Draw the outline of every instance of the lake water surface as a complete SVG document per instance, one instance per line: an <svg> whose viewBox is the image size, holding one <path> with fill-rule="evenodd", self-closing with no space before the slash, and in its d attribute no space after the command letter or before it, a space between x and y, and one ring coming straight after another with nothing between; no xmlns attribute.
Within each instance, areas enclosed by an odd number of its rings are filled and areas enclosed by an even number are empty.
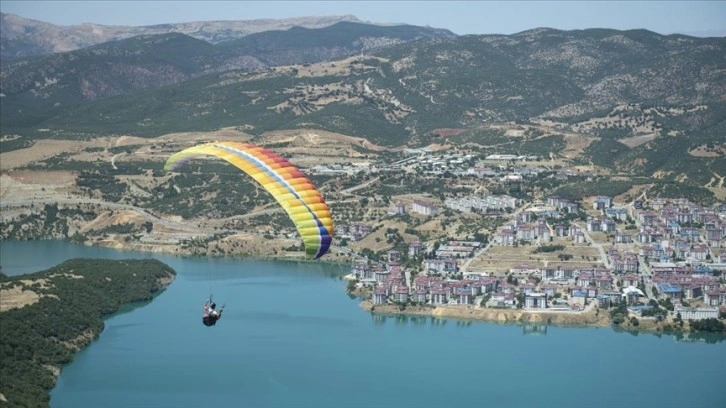
<svg viewBox="0 0 726 408"><path fill-rule="evenodd" d="M671 335L633 334L605 329L509 325L426 318L384 317L371 315L345 294L342 276L350 268L320 263L257 261L238 259L186 258L80 246L58 241L0 242L2 272L9 275L39 271L73 257L102 258L158 258L179 272L176 281L153 301L108 318L100 338L65 366L50 399L52 408L113 407L439 407L474 406L503 407L726 407L726 393L722 388L726 374L726 343L720 338L714 343L678 341ZM215 328L201 325L201 306L211 290L218 304L227 302L224 316Z"/></svg>

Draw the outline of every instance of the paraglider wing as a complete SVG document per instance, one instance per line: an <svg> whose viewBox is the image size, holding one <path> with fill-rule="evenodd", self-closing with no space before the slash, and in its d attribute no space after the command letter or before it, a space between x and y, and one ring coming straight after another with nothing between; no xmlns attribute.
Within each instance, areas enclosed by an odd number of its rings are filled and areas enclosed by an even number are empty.
<svg viewBox="0 0 726 408"><path fill-rule="evenodd" d="M172 155L167 161L164 168L167 171L173 171L192 158L209 155L218 157L236 166L255 180L272 195L287 213L295 225L304 243L307 259L317 259L326 253L330 246L334 229L330 211L321 194L300 170L272 151L249 143L231 142L214 142L191 147Z"/></svg>

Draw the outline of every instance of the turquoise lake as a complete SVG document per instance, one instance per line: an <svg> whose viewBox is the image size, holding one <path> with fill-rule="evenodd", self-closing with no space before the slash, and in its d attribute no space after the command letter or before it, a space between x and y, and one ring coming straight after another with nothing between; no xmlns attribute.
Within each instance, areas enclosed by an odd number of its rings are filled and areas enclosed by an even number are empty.
<svg viewBox="0 0 726 408"><path fill-rule="evenodd" d="M12 242L0 242L0 264L4 273L10 275L39 271L71 258L157 258L177 270L177 279L157 299L108 317L102 336L65 367L51 395L52 408L113 407L451 407L462 406L507 407L726 407L726 340L712 337L709 342L680 340L671 335L635 334L608 329L509 325L453 320L373 315L359 308L359 301L346 296L343 276L350 268L320 263L257 261L238 259L187 258L80 246L58 241ZM225 315L215 328L201 325L201 306L211 290L218 304L226 303Z"/></svg>

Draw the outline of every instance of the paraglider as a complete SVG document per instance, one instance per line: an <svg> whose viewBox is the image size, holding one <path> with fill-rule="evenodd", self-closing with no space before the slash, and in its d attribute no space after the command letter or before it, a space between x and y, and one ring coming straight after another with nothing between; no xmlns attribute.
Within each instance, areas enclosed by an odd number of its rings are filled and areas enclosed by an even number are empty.
<svg viewBox="0 0 726 408"><path fill-rule="evenodd" d="M165 171L172 171L191 159L203 156L216 156L232 164L254 179L274 197L292 220L304 244L306 259L318 259L328 251L331 245L334 228L330 210L321 194L300 170L272 151L249 143L235 142L213 142L190 147L174 154L167 161L164 167Z"/></svg>

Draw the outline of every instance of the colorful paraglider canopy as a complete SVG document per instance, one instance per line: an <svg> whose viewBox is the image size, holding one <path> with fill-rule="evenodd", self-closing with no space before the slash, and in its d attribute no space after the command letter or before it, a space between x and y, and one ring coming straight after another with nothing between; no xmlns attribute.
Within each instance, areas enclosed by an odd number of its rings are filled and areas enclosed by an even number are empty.
<svg viewBox="0 0 726 408"><path fill-rule="evenodd" d="M306 259L317 259L326 253L331 245L334 228L329 208L322 196L312 183L300 170L272 151L249 143L233 142L212 142L191 147L172 155L167 161L164 168L168 172L178 168L184 163L194 158L211 155L225 160L243 171L255 180L272 195L287 213L295 225L305 246Z"/></svg>

